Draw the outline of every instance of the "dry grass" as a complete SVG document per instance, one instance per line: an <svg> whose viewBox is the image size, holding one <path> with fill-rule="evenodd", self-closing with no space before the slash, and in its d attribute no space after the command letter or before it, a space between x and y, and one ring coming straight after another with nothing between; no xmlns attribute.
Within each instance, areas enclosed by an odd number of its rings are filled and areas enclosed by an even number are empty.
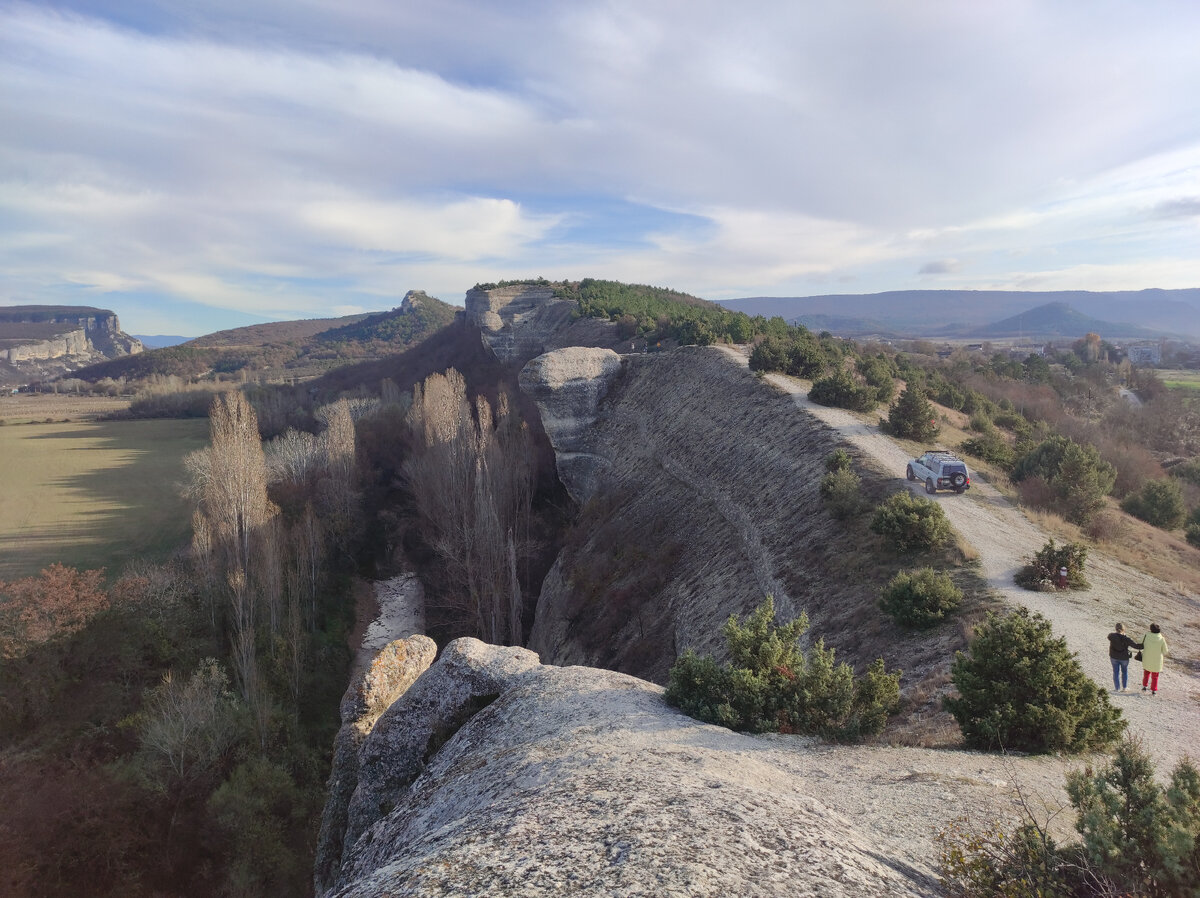
<svg viewBox="0 0 1200 898"><path fill-rule="evenodd" d="M1200 594L1200 550L1188 544L1178 532L1166 532L1120 511L1115 500L1109 499L1107 509L1101 513L1111 521L1120 521L1118 526L1105 528L1106 532L1098 539L1092 538L1079 527L1048 511L1024 509L1029 519L1059 540L1091 545L1120 562L1173 585L1183 594Z"/></svg>
<svg viewBox="0 0 1200 898"><path fill-rule="evenodd" d="M75 421L90 421L129 408L130 398L92 396L69 394L41 394L37 393L12 395L0 392L0 423L9 424L41 423Z"/></svg>
<svg viewBox="0 0 1200 898"><path fill-rule="evenodd" d="M81 568L106 568L114 575L129 560L140 555L163 558L189 538L190 510L176 490L183 477L182 456L207 443L207 420L126 420L76 423L36 424L0 427L0 456L4 461L0 494L0 580L33 574L55 561Z"/></svg>

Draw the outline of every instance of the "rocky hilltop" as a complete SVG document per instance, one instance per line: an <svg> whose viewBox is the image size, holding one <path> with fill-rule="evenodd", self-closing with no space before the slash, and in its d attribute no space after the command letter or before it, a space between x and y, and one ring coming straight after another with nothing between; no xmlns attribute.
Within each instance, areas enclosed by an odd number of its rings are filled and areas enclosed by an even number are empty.
<svg viewBox="0 0 1200 898"><path fill-rule="evenodd" d="M121 331L118 317L110 311L88 307L30 306L7 307L0 309L0 384L16 385L55 377L98 362L143 352L142 342Z"/></svg>
<svg viewBox="0 0 1200 898"><path fill-rule="evenodd" d="M574 300L560 298L553 285L534 283L488 287L478 286L468 291L465 298L465 317L479 329L484 343L503 363L519 365L544 352L570 346L597 347L613 347L620 343L612 323L591 318L574 318L578 305Z"/></svg>
<svg viewBox="0 0 1200 898"><path fill-rule="evenodd" d="M618 673L587 668L542 666L531 652L460 639L447 646L441 657L387 710L363 745L363 777L374 776L355 793L345 853L326 869L334 872L318 884L320 894L351 898L394 896L552 896L567 895L680 896L912 896L937 894L928 853L898 853L885 833L861 831L842 806L842 790L829 779L854 760L802 737L749 737L693 721L666 705L659 686ZM948 818L959 806L937 796L946 790L936 774L899 767L878 784L876 799L895 788L894 778L930 779L928 787L908 789L908 801L934 806ZM966 752L939 761L947 776L964 779L986 800L1004 806L1003 792ZM932 833L917 838L929 849Z"/></svg>

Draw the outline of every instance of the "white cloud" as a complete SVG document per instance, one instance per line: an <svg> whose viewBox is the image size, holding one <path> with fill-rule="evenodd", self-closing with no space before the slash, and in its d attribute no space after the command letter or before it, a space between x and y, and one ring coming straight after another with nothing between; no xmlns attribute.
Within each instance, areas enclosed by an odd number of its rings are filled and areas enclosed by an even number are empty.
<svg viewBox="0 0 1200 898"><path fill-rule="evenodd" d="M1143 5L1017 2L1004 8L940 0L915 5L676 2L585 0L574 4L296 0L215 0L207 4L58 0L58 7L0 2L0 292L32 302L65 283L88 284L93 292L135 290L269 315L390 299L417 285L456 298L475 281L517 275L620 277L674 286L704 295L804 292L850 279L861 290L918 287L936 272L939 284L1066 282L1093 289L1142 274L1141 286L1198 285L1195 202L1200 193L1199 6L1186 1ZM628 199L661 212L647 225L630 204L619 241L579 236L589 203Z"/></svg>
<svg viewBox="0 0 1200 898"><path fill-rule="evenodd" d="M299 212L302 220L315 229L326 232L348 248L411 254L427 254L463 261L511 255L520 251L523 244L543 238L556 221L555 217L526 215L518 204L506 199L469 198L441 204L400 201L387 202L358 199L317 201L304 205Z"/></svg>

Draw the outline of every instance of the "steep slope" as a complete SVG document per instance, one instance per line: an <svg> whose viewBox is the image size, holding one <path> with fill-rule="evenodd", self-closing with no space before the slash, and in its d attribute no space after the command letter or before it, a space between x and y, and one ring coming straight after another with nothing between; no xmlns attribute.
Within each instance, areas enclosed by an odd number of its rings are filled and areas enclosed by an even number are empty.
<svg viewBox="0 0 1200 898"><path fill-rule="evenodd" d="M784 618L807 611L814 636L822 636L853 664L866 664L878 656L906 671L906 686L945 666L962 637L949 627L920 638L900 635L877 607L878 589L892 572L886 565L859 565L847 531L823 509L818 490L826 456L841 444L840 437L716 348L685 347L671 352L624 356L625 370L612 380L591 424L568 422L575 442L572 454L589 454L587 487L572 486L573 469L560 452L560 474L584 506L560 556L543 583L529 645L548 662L607 667L662 683L677 654L688 648L719 655L724 650L720 627L731 614L746 614L771 593ZM862 465L865 496L882 497L892 476ZM562 414L543 416L552 443Z"/></svg>

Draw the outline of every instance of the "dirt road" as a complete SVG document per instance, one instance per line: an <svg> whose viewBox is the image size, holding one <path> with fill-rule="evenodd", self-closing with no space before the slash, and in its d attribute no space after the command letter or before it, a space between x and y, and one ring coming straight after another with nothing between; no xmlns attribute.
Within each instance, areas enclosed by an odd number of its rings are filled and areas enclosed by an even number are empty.
<svg viewBox="0 0 1200 898"><path fill-rule="evenodd" d="M1200 759L1200 599L1120 563L1090 547L1086 575L1092 585L1089 590L1060 593L1029 592L1014 585L1013 576L1050 537L1033 524L990 485L975 478L968 494L941 493L934 497L958 532L978 551L982 571L992 589L1011 605L1023 605L1044 615L1079 658L1084 669L1102 686L1129 720L1130 732L1141 736L1161 767L1170 768L1181 755ZM1113 694L1106 636L1120 620L1132 636L1139 639L1153 621L1160 624L1171 648L1156 697L1140 692L1141 665L1130 661L1130 693ZM807 383L773 373L764 379L792 396L800 408L841 432L849 442L903 479L908 456L903 448L847 411L817 405L807 400ZM913 483L912 487L924 494L923 485Z"/></svg>

